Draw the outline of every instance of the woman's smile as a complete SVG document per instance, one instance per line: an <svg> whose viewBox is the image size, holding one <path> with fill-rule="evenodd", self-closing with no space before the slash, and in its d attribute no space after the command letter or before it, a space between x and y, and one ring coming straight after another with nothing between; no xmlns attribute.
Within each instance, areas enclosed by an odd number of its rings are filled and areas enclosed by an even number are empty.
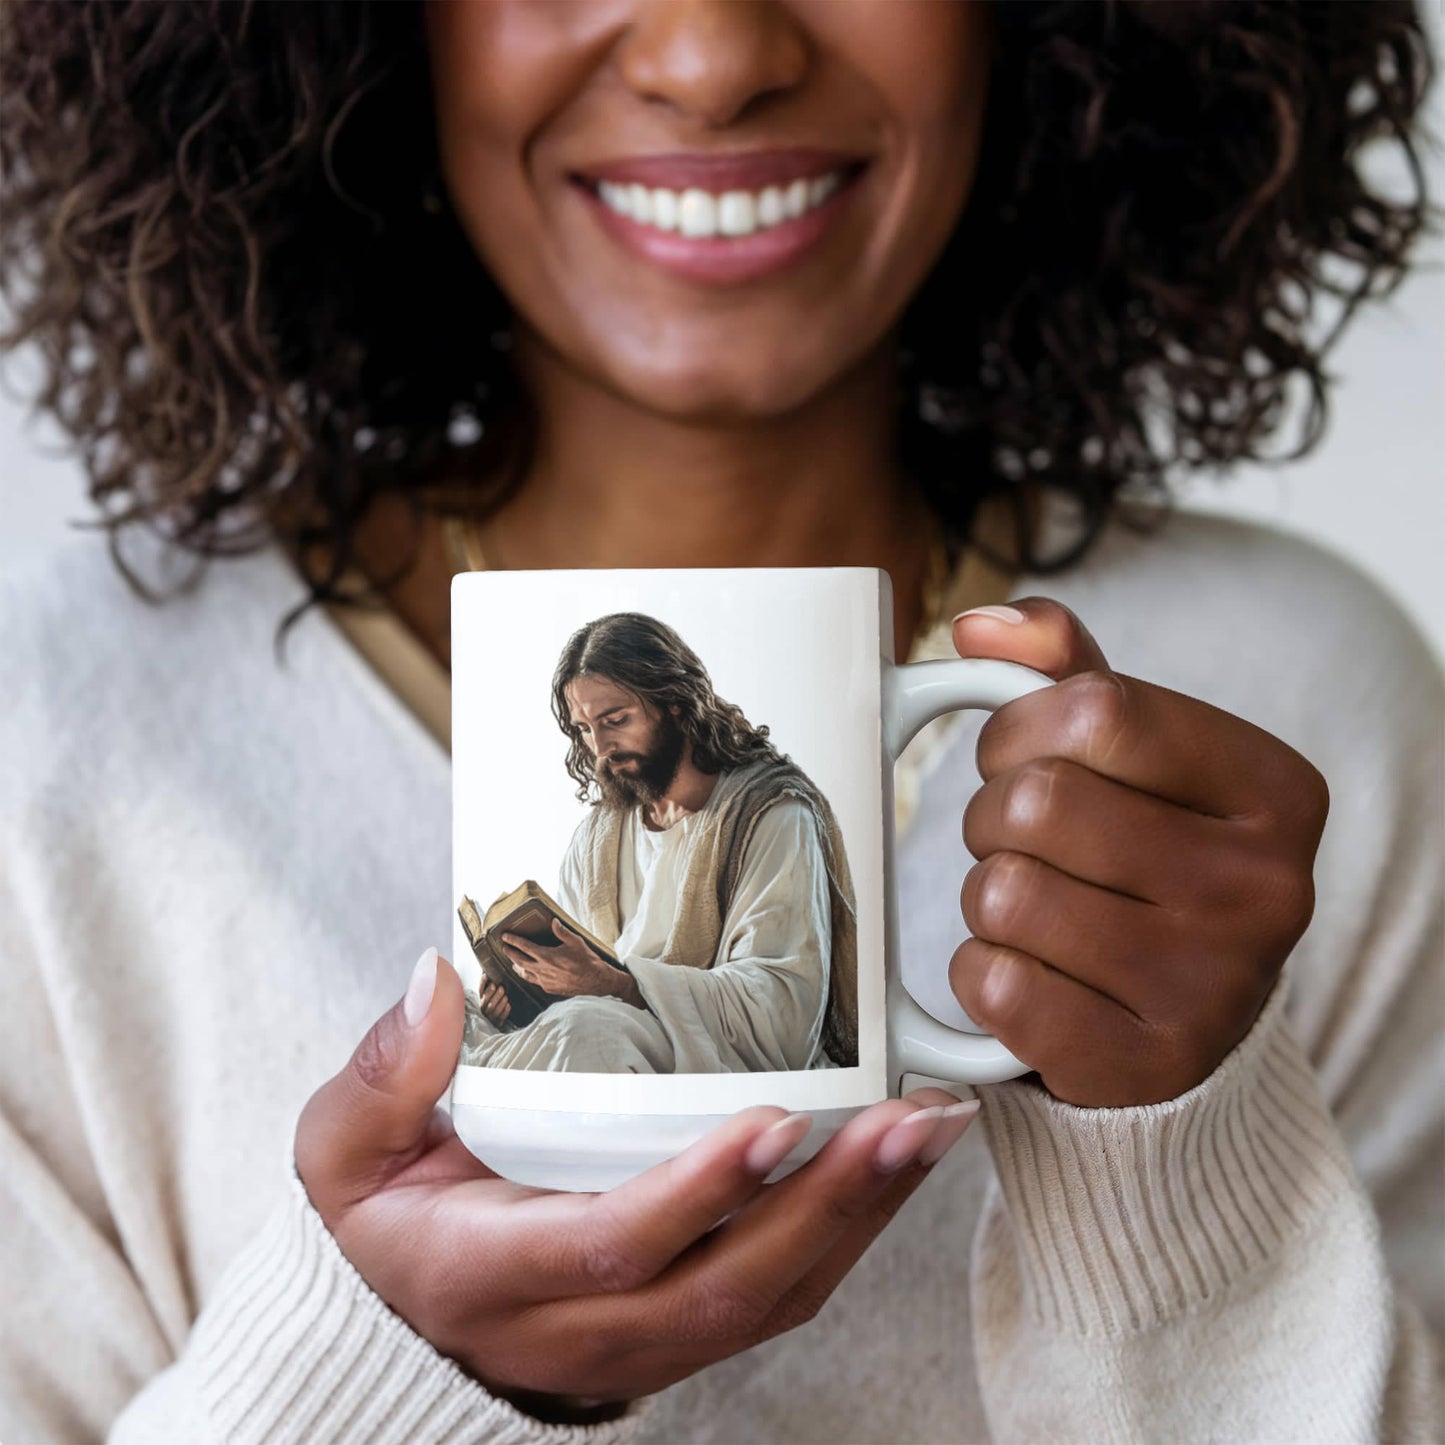
<svg viewBox="0 0 1445 1445"><path fill-rule="evenodd" d="M772 151L736 156L648 156L598 167L594 173L572 176L574 186L601 230L632 252L690 281L725 285L756 279L795 264L808 254L844 213L868 162L834 157L828 153Z"/></svg>

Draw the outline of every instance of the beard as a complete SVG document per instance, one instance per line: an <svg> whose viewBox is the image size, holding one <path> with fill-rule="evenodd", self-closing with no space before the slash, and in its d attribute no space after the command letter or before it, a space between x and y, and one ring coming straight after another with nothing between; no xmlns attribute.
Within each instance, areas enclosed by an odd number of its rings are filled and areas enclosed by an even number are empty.
<svg viewBox="0 0 1445 1445"><path fill-rule="evenodd" d="M594 773L603 806L614 809L626 809L640 804L656 802L662 797L677 775L687 744L687 734L668 713L660 722L652 747L645 753L622 754L595 766ZM636 762L635 770L624 773L612 772L612 763Z"/></svg>

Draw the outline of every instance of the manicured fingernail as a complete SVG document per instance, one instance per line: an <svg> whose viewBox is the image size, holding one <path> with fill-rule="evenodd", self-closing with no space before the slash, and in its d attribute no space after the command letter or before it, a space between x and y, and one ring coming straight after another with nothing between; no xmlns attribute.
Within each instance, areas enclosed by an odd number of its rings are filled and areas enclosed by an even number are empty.
<svg viewBox="0 0 1445 1445"><path fill-rule="evenodd" d="M944 1107L940 1120L928 1142L918 1156L918 1162L927 1165L934 1164L961 1138L981 1108L981 1101L975 1098Z"/></svg>
<svg viewBox="0 0 1445 1445"><path fill-rule="evenodd" d="M955 623L962 618L972 616L985 616L1013 624L1019 624L1027 621L1026 615L1015 607L1000 605L989 605L972 608L960 613L952 619Z"/></svg>
<svg viewBox="0 0 1445 1445"><path fill-rule="evenodd" d="M433 946L422 953L413 970L403 1000L404 1018L409 1026L416 1027L425 1018L434 996L438 967L438 950Z"/></svg>
<svg viewBox="0 0 1445 1445"><path fill-rule="evenodd" d="M789 1115L773 1124L754 1139L746 1151L744 1162L747 1171L759 1177L766 1177L807 1135L814 1121L809 1113Z"/></svg>
<svg viewBox="0 0 1445 1445"><path fill-rule="evenodd" d="M896 1172L915 1160L930 1140L938 1121L944 1112L942 1106L932 1106L914 1112L892 1127L882 1138L875 1153L874 1166L879 1172L888 1173Z"/></svg>

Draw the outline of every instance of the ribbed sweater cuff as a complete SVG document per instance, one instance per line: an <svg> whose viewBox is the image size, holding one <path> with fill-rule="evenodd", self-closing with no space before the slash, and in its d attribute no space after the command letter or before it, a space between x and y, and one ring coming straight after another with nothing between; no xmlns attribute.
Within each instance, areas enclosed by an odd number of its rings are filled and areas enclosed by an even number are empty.
<svg viewBox="0 0 1445 1445"><path fill-rule="evenodd" d="M1251 1030L1208 1078L1173 1100L1137 1107L1087 1108L1058 1101L1035 1079L975 1086L1012 1235L1026 1308L1045 1326L1082 1335L1120 1335L1153 1328L1225 1290L1278 1255L1284 1242L1306 1229L1322 1207L1351 1187L1353 1173L1345 1146L1321 1095L1313 1070L1289 1031L1284 1012L1288 978L1282 974Z"/></svg>
<svg viewBox="0 0 1445 1445"><path fill-rule="evenodd" d="M493 1395L415 1332L370 1289L329 1233L293 1170L288 1198L228 1271L197 1320L189 1345L216 1439L239 1445L442 1445L617 1445L632 1440L650 1401L639 1400L618 1420L589 1427L543 1424Z"/></svg>

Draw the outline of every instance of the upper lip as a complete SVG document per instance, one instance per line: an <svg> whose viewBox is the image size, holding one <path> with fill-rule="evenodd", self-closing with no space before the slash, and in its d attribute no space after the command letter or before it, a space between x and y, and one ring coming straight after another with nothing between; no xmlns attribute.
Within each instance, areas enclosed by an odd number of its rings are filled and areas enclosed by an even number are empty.
<svg viewBox="0 0 1445 1445"><path fill-rule="evenodd" d="M780 148L730 153L672 153L618 158L583 167L577 174L592 181L605 180L621 184L634 183L677 190L693 187L718 192L734 189L752 190L771 185L820 176L836 169L861 164L864 158L833 150L814 148Z"/></svg>

